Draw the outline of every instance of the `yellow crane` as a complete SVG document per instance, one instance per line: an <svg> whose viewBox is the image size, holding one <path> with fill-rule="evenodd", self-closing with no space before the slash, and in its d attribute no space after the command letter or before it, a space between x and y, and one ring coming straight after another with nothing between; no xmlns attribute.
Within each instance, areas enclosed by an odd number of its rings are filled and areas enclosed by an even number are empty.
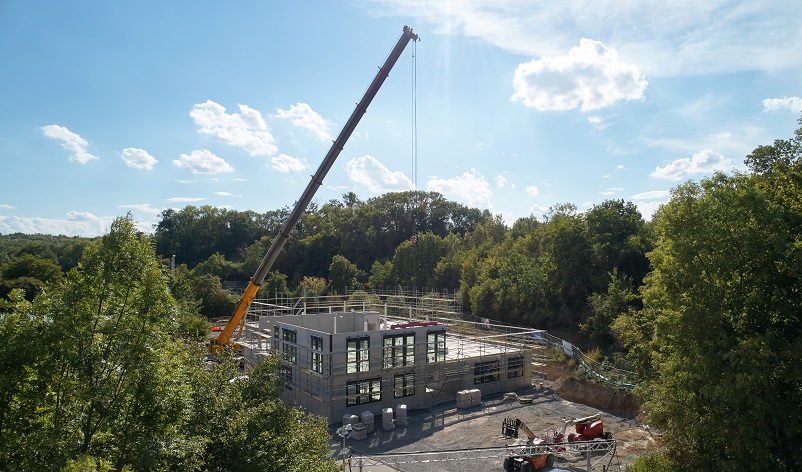
<svg viewBox="0 0 802 472"><path fill-rule="evenodd" d="M234 332L238 331L237 340L244 326L245 314L253 301L257 292L289 237L291 232L302 215L328 172L378 91L410 40L417 41L418 37L408 26L404 26L403 31L394 47L353 112L317 170L285 223L275 238L236 306L233 314L225 326L217 336L209 339L208 348L210 353L217 353L229 347ZM240 351L242 347L234 343L234 348Z"/></svg>

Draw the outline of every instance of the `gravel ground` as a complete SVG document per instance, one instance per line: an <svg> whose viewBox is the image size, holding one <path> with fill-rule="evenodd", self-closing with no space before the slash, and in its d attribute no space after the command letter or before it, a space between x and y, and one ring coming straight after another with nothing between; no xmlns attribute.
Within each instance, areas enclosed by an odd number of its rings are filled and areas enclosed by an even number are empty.
<svg viewBox="0 0 802 472"><path fill-rule="evenodd" d="M399 462L390 458L383 460L398 470L409 472L472 471L502 471L503 456L500 452L480 454L470 450L480 448L501 448L514 444L516 439L502 436L502 425L505 418L519 418L538 436L563 429L563 419L584 417L598 413L598 409L563 400L554 394L548 381L543 387L534 387L516 391L517 397L531 399L533 403L523 404L513 399L505 399L503 394L487 396L480 406L468 409L457 409L453 401L435 407L408 411L408 425L389 431L381 430L381 418L377 417L375 431L363 440L346 440L347 452L355 456L406 453L412 452L453 451L449 453L406 458ZM616 442L615 454L593 453L591 457L591 470L623 470L637 456L659 447L659 443L647 428L637 423L635 418L602 411L605 430L611 432ZM587 470L587 456L583 453L567 453L556 458L556 464L552 471L567 470L574 471ZM339 425L333 425L331 431L333 439L330 444L333 457L341 457L341 441L334 432ZM362 470L380 470L366 467ZM574 430L569 428L566 435ZM350 470L360 470L357 466ZM520 437L526 438L522 431Z"/></svg>

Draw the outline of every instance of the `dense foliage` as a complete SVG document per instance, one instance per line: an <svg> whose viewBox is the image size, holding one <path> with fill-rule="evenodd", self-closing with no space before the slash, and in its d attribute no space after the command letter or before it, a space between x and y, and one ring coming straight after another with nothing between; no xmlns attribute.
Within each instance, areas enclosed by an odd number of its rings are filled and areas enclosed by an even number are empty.
<svg viewBox="0 0 802 472"><path fill-rule="evenodd" d="M612 360L634 366L649 422L664 433L666 452L644 458L639 470L802 470L802 271L802 126L792 138L756 148L746 159L749 173L716 174L705 180L680 184L651 222L645 222L633 203L610 199L581 213L571 204L556 205L542 220L529 216L508 227L496 216L449 202L437 193L396 192L362 202L352 193L307 211L263 285L261 294L293 291L313 297L382 285L457 290L467 311L478 316L555 331L574 342L597 345ZM26 460L25 465L101 463L191 469L195 459L218 468L233 455L246 461L281 461L263 451L239 451L234 444L281 421L313 421L296 411L247 402L247 391L274 388L259 379L228 385L231 371L206 371L178 340L205 333L205 325L193 313L226 317L237 299L226 290L254 273L290 210L284 209L262 215L206 207L164 211L155 232L156 253L129 230L117 228L99 242L37 235L0 236L0 298L6 306L0 334L6 339L0 400L0 466ZM165 268L174 254L178 263L165 293L156 254ZM239 428L236 433L202 422L200 416L225 417ZM120 392L109 389L124 361L139 369L119 382ZM154 372L187 372L177 384L164 383ZM134 353L128 359L110 347L116 338ZM132 270L103 272L116 257ZM213 384L227 394L218 396L196 390ZM106 419L112 410L124 415L113 425ZM173 451L154 455L155 442ZM131 402L150 413L137 416ZM295 454L307 447L287 444ZM175 424L155 420L175 417ZM125 442L129 431L136 444Z"/></svg>
<svg viewBox="0 0 802 472"><path fill-rule="evenodd" d="M281 385L275 382L276 359L266 360L241 379L238 364L226 357L209 367L197 336L209 330L197 316L196 303L177 281L174 296L168 286L168 278L157 259L150 238L137 233L130 217L117 219L106 236L86 246L78 266L69 271L64 279L50 279L32 301L25 300L23 290L14 289L0 307L0 334L6 345L0 352L0 470L129 470L133 471L198 470L336 470L328 458L326 422L284 405L277 397Z"/></svg>
<svg viewBox="0 0 802 472"><path fill-rule="evenodd" d="M668 456L685 470L802 470L802 290L802 127L793 139L758 148L746 159L752 174L716 175L699 183L687 182L673 190L671 200L656 216L656 249L649 255L653 268L642 289L643 308L616 319L614 327L627 344L645 382L641 387L647 400L646 407L652 424L664 430Z"/></svg>

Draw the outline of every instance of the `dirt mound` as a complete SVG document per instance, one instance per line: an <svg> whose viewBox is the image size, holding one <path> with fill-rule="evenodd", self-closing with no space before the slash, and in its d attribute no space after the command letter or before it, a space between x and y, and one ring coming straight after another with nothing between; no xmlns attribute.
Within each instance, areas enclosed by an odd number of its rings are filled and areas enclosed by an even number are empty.
<svg viewBox="0 0 802 472"><path fill-rule="evenodd" d="M569 401L582 404L603 410L635 417L639 412L639 405L633 395L628 392L618 390L606 385L565 375L555 381L552 387L556 394L562 398Z"/></svg>

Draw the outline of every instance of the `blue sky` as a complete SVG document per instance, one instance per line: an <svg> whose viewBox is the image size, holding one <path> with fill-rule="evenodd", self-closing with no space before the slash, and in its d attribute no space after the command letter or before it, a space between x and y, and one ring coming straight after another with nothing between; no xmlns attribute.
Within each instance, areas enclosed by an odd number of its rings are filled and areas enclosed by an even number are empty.
<svg viewBox="0 0 802 472"><path fill-rule="evenodd" d="M554 204L573 203L581 212L609 198L633 201L647 220L675 185L723 171L743 169L743 158L757 146L792 137L802 110L802 1L546 1L478 0L454 1L379 0L266 2L172 1L42 1L0 0L0 234L15 232L96 236L104 234L113 218L131 212L142 229L150 232L164 209L203 205L264 212L294 205L406 24L422 39L409 44L314 198L319 205L352 190L363 200L388 192L416 188L440 192L453 201L499 213L509 224L530 214L540 217Z"/></svg>

